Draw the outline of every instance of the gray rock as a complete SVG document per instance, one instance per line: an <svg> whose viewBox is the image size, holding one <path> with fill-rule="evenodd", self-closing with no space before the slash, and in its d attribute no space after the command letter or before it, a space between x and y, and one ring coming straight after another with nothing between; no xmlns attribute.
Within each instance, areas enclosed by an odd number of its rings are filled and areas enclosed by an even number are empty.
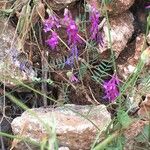
<svg viewBox="0 0 150 150"><path fill-rule="evenodd" d="M28 67L24 66L23 70L20 69L20 65L22 62L22 60L17 59L22 52L21 53L18 49L17 51L17 43L19 39L15 30L7 21L3 19L4 20L0 20L0 82L5 82L5 85L10 86L14 86L15 84L11 81L14 80L14 79L22 81L28 81L30 80L36 75L34 71L31 66L31 65ZM26 63L27 61L28 57L27 59L26 57Z"/></svg>
<svg viewBox="0 0 150 150"><path fill-rule="evenodd" d="M100 132L104 131L108 126L111 121L111 117L109 112L107 110L105 105L92 106L86 105L87 106L73 105L68 105L70 104L59 107L58 107L54 109L52 108L42 108L32 109L23 113L21 117L18 117L14 119L11 125L14 134L17 135L21 133L22 136L28 137L33 140L37 142L43 141L42 140L42 139L50 137L46 129L44 126L43 122L50 128L48 129L55 128L56 134L58 141L59 146L67 147L72 150L82 149L84 150L88 150L96 137L97 133ZM23 129L24 127L24 132L20 133ZM29 113L30 112L35 115L34 116ZM99 130L97 128L98 126ZM36 113L36 118L35 116Z"/></svg>
<svg viewBox="0 0 150 150"><path fill-rule="evenodd" d="M132 13L131 13L128 11L116 17L112 17L109 19L110 23L110 33L112 45L112 48L115 52L116 57L118 57L120 53L125 47L128 41L131 37L133 33L134 29L133 23L134 19ZM103 28L104 34L103 36L104 40L104 46L99 46L100 53L102 53L108 49L109 47L110 49L109 39L108 28L107 23L105 23Z"/></svg>

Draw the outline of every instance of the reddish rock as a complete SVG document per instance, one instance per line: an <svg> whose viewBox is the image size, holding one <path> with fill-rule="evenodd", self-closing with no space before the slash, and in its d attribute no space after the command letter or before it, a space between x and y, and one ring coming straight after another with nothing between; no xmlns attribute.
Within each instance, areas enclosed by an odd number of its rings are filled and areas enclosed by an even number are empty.
<svg viewBox="0 0 150 150"><path fill-rule="evenodd" d="M56 108L55 109L49 108L42 108L32 109L29 111L24 112L21 117L18 117L14 119L11 125L12 125L12 129L14 134L16 135L21 134L21 135L29 138L37 142L41 141L46 138L48 139L50 135L49 135L47 130L46 129L43 124L43 122L46 124L49 129L54 128L56 129L56 135L58 140L58 144L62 146L70 148L71 150L75 150L80 149L87 150L89 149L97 134L98 133L104 131L108 126L111 121L111 117L107 110L105 105L92 106L66 105L65 106ZM34 112L31 114L35 114L37 115L32 115L28 112ZM99 132L96 127L96 125L100 130ZM86 118L82 117L85 116ZM33 117L36 116L38 117Z"/></svg>
<svg viewBox="0 0 150 150"><path fill-rule="evenodd" d="M147 46L145 45L144 44L145 35L144 34L140 34L136 39L135 44L134 42L132 43L126 48L122 51L117 60L118 74L119 72L120 77L122 77L122 79L126 80L129 76L130 75L133 73L136 66L141 56L142 50L142 49Z"/></svg>
<svg viewBox="0 0 150 150"><path fill-rule="evenodd" d="M73 5L76 1L79 1L77 0L46 0L48 4L53 10L57 10L58 11L65 8L66 7L71 4Z"/></svg>
<svg viewBox="0 0 150 150"><path fill-rule="evenodd" d="M114 15L122 14L124 12L130 8L133 4L135 0L114 0L116 1L112 0L110 3L106 4L106 8L109 14ZM101 10L101 4L100 2L102 1L96 0L86 0L88 4L89 3L91 5L93 5L97 7L97 8Z"/></svg>
<svg viewBox="0 0 150 150"><path fill-rule="evenodd" d="M140 105L140 108L138 112L138 115L142 118L149 120L150 120L150 94L148 94L147 93L146 98Z"/></svg>
<svg viewBox="0 0 150 150"><path fill-rule="evenodd" d="M112 46L112 48L115 52L116 57L118 57L120 53L125 47L128 41L131 37L133 33L134 29L133 24L134 19L132 13L131 13L128 11L116 17L112 17L109 19L110 25L110 34ZM103 34L104 43L103 47L101 46L99 46L99 50L101 54L102 53L109 49L110 47L109 39L108 26L106 21L103 28L104 33Z"/></svg>
<svg viewBox="0 0 150 150"><path fill-rule="evenodd" d="M139 120L135 120L137 121L134 121L132 125L126 130L124 134L126 139L125 142L124 150L133 150L137 147L135 146L138 146L138 143L135 139L142 131L144 127L144 126L148 124L148 121Z"/></svg>

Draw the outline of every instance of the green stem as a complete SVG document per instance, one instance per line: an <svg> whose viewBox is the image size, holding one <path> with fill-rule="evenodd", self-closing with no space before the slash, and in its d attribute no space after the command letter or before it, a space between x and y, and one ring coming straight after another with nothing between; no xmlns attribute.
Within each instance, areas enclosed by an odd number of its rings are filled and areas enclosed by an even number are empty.
<svg viewBox="0 0 150 150"><path fill-rule="evenodd" d="M104 0L103 4L104 2L104 8L106 19L108 31L108 35L109 39L108 38L109 42L108 40L109 44L109 47L111 51L111 56L113 60L113 64L114 72L115 74L117 69L116 68L115 58L115 54L112 47L112 43L111 34L110 30L111 28L110 24L107 10L105 0Z"/></svg>
<svg viewBox="0 0 150 150"><path fill-rule="evenodd" d="M119 134L120 136L120 132L116 131L118 132L115 132L109 136L107 137L109 138L107 138L99 144L94 148L91 150L104 150L105 147L117 137L118 137Z"/></svg>

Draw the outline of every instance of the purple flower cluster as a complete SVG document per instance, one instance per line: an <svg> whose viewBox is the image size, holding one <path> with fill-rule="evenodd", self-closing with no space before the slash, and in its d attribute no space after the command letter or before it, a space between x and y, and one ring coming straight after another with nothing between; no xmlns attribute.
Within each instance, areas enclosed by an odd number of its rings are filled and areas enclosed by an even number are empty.
<svg viewBox="0 0 150 150"><path fill-rule="evenodd" d="M78 54L77 44L82 41L80 39L78 36L78 27L72 17L71 12L67 9L65 9L64 14L64 16L63 21L66 26L67 33L68 37L68 44L71 50L70 60L67 61L69 65L69 62L72 62L75 57L77 60ZM53 29L61 27L60 23L58 22L60 22L56 16L52 15L50 15L49 18L44 21L44 32L48 32L51 31L52 33L52 34L46 42L52 49L56 48L56 46L57 46L59 42L57 41L59 41L58 38L59 40L57 33L54 31L52 31Z"/></svg>
<svg viewBox="0 0 150 150"><path fill-rule="evenodd" d="M94 40L99 44L102 46L103 46L103 42L104 44L101 32L99 30L99 24L100 16L101 16L99 11L94 7L91 7L91 10L89 14L89 19L91 23L90 33L91 33L90 39L93 40Z"/></svg>
<svg viewBox="0 0 150 150"><path fill-rule="evenodd" d="M70 11L67 9L65 9L64 12L63 25L67 26L66 27L66 31L68 36L68 44L71 50L71 56L77 56L74 58L77 58L78 49L77 48L78 43L81 43L81 40L78 35L79 32L78 27L72 16ZM45 20L43 24L44 24L44 32L48 32L50 31L52 32L52 36L50 36L50 37L46 42L53 50L58 44L59 43L58 40L59 39L57 33L54 31L52 31L56 28L57 28L61 27L59 19L53 14L50 14L48 19ZM99 29L100 15L101 17L100 13L95 7L91 6L91 9L89 15L89 19L91 24L90 31L91 34L90 39L95 41L102 46L103 44L103 40L101 32L99 32Z"/></svg>
<svg viewBox="0 0 150 150"><path fill-rule="evenodd" d="M119 91L118 87L119 83L119 79L118 79L117 75L114 74L110 80L109 81L105 81L103 84L103 87L105 91L105 97L103 98L107 99L106 98L111 102L113 102L119 95Z"/></svg>
<svg viewBox="0 0 150 150"><path fill-rule="evenodd" d="M89 16L90 14L89 20L90 18L91 26L90 33L92 34L90 38L96 40L96 36L98 32L98 27L99 23L100 13L93 7L92 6Z"/></svg>
<svg viewBox="0 0 150 150"><path fill-rule="evenodd" d="M59 22L58 18L54 15L52 15L50 16L49 14L49 18L45 20L43 24L44 24L44 30L43 28L44 32L52 31L50 30L55 27L57 28L61 27L59 23Z"/></svg>
<svg viewBox="0 0 150 150"><path fill-rule="evenodd" d="M46 43L50 46L51 46L52 50L53 49L58 45L58 36L56 32L52 32L52 33L51 37L47 40L46 39Z"/></svg>
<svg viewBox="0 0 150 150"><path fill-rule="evenodd" d="M59 42L58 43L58 39L59 39L57 34L54 30L53 32L53 29L61 27L61 24L60 26L58 18L54 15L49 15L49 18L44 21L44 30L43 28L44 32L48 32L51 31L52 33L52 35L48 37L50 38L47 40L46 41L47 44L53 49L57 46Z"/></svg>
<svg viewBox="0 0 150 150"><path fill-rule="evenodd" d="M78 32L78 27L73 19L71 14L69 10L67 9L65 9L64 16L64 22L68 23L67 24L67 28L68 40L68 44L71 45L75 45L79 42L81 42L80 37L79 39L78 34L79 30Z"/></svg>
<svg viewBox="0 0 150 150"><path fill-rule="evenodd" d="M77 61L78 57L78 51L77 44L80 43L81 43L81 41L78 35L79 29L78 31L78 27L77 25L73 19L71 13L68 9L65 9L64 14L64 22L66 22L67 31L68 39L68 44L71 50L71 54L66 63L70 65L73 64L75 58Z"/></svg>
<svg viewBox="0 0 150 150"><path fill-rule="evenodd" d="M74 59L76 59L77 61L78 57L78 50L76 45L72 45L71 50L71 54L69 58L67 59L66 64L71 65L71 67L74 63Z"/></svg>

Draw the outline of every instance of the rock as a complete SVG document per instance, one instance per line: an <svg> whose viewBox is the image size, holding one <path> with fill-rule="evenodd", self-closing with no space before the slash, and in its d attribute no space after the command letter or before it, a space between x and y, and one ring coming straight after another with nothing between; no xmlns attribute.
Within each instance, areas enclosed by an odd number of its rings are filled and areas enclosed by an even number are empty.
<svg viewBox="0 0 150 150"><path fill-rule="evenodd" d="M19 67L19 64L21 64L23 58L19 59L20 56L25 55L24 53L17 50L17 42L19 39L16 34L15 28L14 28L5 20L0 20L0 82L2 82L4 81L6 86L12 86L16 85L12 82L12 80L29 81L36 75L31 65L26 66L24 70L25 71L21 71ZM28 62L27 59L28 59L26 55L26 62ZM17 57L18 59L14 61Z"/></svg>
<svg viewBox="0 0 150 150"><path fill-rule="evenodd" d="M120 53L125 47L128 41L131 37L133 33L134 29L133 24L134 19L132 13L130 13L129 11L124 13L119 16L115 17L111 17L109 20L110 22L110 26L111 30L110 31L112 46L112 48L115 52L116 57L118 57ZM109 38L107 22L104 25L103 29L104 33L104 43L103 47L101 46L99 46L100 53L102 53L109 49L110 48L109 43Z"/></svg>
<svg viewBox="0 0 150 150"><path fill-rule="evenodd" d="M2 132L6 133L11 134L11 127L10 122L13 120L9 118L10 117L6 118L2 115L2 112L0 112L0 132ZM2 136L0 136L0 140L1 138L0 143L0 150L1 150L5 149L3 150L8 149L5 147L8 147L6 146L11 144L11 143L10 139L6 137Z"/></svg>
<svg viewBox="0 0 150 150"><path fill-rule="evenodd" d="M117 64L119 76L124 80L126 80L129 76L130 75L133 73L136 66L141 56L142 50L142 49L147 46L145 45L144 47L144 42L145 36L144 34L140 34L136 39L136 41L132 43L121 52L117 60Z"/></svg>
<svg viewBox="0 0 150 150"><path fill-rule="evenodd" d="M121 0L115 0L117 1L113 1L109 3L106 5L107 9L110 14L115 15L121 14L130 8L133 4L135 0L125 0L127 1Z"/></svg>
<svg viewBox="0 0 150 150"><path fill-rule="evenodd" d="M59 11L60 10L66 7L71 4L73 4L77 1L79 0L47 0L47 2L52 9L55 10Z"/></svg>
<svg viewBox="0 0 150 150"><path fill-rule="evenodd" d="M139 34L141 35L137 36L136 40L129 44L120 54L117 60L117 68L119 76L123 81L127 81L126 80L132 73L134 73L136 67L141 56L143 47L144 47L147 45L144 46L144 42L145 36L144 34ZM140 103L142 99L142 94L143 96L141 89L143 89L144 85L143 87L142 84L138 84L138 86L132 87L132 91L130 88L126 91L126 93L128 97L128 101L126 101L127 108L129 109L131 113L136 111L139 107L139 103ZM143 74L140 74L140 78L142 75Z"/></svg>
<svg viewBox="0 0 150 150"><path fill-rule="evenodd" d="M67 147L61 147L57 150L71 150Z"/></svg>
<svg viewBox="0 0 150 150"><path fill-rule="evenodd" d="M112 1L106 4L106 8L109 14L114 15L122 14L124 12L130 8L133 4L135 0L125 0L127 1L119 0L110 0ZM88 4L89 3L91 5L93 5L94 4L97 8L101 10L101 4L99 0L86 0Z"/></svg>
<svg viewBox="0 0 150 150"><path fill-rule="evenodd" d="M12 5L12 2L8 1L1 1L0 4L0 10L6 12L11 9Z"/></svg>
<svg viewBox="0 0 150 150"><path fill-rule="evenodd" d="M139 117L144 118L142 119L150 120L150 114L149 116L150 108L150 94L148 94L147 93L146 98L140 105L140 110L139 108L138 113Z"/></svg>
<svg viewBox="0 0 150 150"><path fill-rule="evenodd" d="M34 112L31 114L36 114L37 117L32 116L29 112L29 111L25 111L22 115L21 117L18 117L14 119L11 125L12 127L13 133L16 135L20 134L23 136L28 137L33 140L37 142L41 141L44 139L49 137L49 136L41 121L45 123L46 123L49 128L55 127L59 146L67 147L72 150L82 149L80 150L86 150L90 149L90 146L94 140L98 132L101 132L105 130L108 126L111 121L111 117L107 110L105 105L92 106L88 105L83 106L79 105L68 104L61 107L58 107L54 109L52 108L43 108L31 109L30 112ZM40 122L36 117L41 118ZM84 115L87 119L83 118ZM99 130L95 127L98 126Z"/></svg>
<svg viewBox="0 0 150 150"><path fill-rule="evenodd" d="M147 42L149 46L150 44L150 31L149 34L147 36Z"/></svg>
<svg viewBox="0 0 150 150"><path fill-rule="evenodd" d="M133 150L137 147L135 146L140 146L137 144L139 144L135 139L138 135L139 134L141 133L145 125L149 125L147 124L150 122L141 120L138 120L134 121L132 125L125 131L124 135L126 139L125 138L125 143L124 150Z"/></svg>
<svg viewBox="0 0 150 150"><path fill-rule="evenodd" d="M0 9L1 9L5 8L6 2L1 2L0 5Z"/></svg>

